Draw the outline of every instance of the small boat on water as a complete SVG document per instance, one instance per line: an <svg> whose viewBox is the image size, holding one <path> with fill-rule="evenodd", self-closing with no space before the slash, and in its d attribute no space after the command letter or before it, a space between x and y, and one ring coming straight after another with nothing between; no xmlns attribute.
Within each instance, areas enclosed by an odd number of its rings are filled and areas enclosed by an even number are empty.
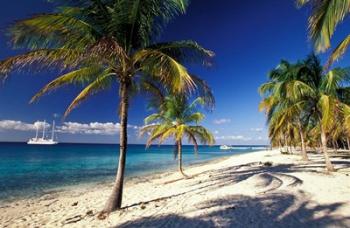
<svg viewBox="0 0 350 228"><path fill-rule="evenodd" d="M220 148L220 150L228 150L233 149L233 147L225 145L221 145Z"/></svg>
<svg viewBox="0 0 350 228"><path fill-rule="evenodd" d="M43 126L43 130L42 137L40 138L38 137L39 131L39 127L37 127L36 132L36 137L28 140L27 144L32 145L54 145L59 144L57 143L59 142L54 140L55 136L55 121L53 121L51 134L51 138L46 138L45 135L46 126L46 122L45 120Z"/></svg>

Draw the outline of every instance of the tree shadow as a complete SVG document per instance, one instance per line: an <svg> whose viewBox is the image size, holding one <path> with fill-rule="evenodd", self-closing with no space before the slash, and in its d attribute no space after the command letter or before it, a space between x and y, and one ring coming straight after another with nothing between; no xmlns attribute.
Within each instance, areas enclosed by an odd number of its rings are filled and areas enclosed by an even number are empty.
<svg viewBox="0 0 350 228"><path fill-rule="evenodd" d="M170 199L179 196L191 193L199 194L206 191L232 185L238 184L250 178L257 177L261 179L263 183L263 186L259 186L263 190L259 193L265 193L277 190L282 187L295 187L302 184L304 182L294 175L295 172L312 173L320 173L320 169L324 168L324 165L322 161L317 161L313 160L307 164L272 164L272 166L266 166L259 162L248 163L227 168L223 168L208 172L203 172L195 174L194 177L204 175L208 175L208 178L199 182L194 181L188 184L184 183L184 185L190 189L175 195L171 195L127 205L123 209L139 206L143 204L148 204L154 202L158 202ZM339 169L350 166L349 161L334 161L333 164L335 164ZM184 178L178 181L186 181Z"/></svg>
<svg viewBox="0 0 350 228"><path fill-rule="evenodd" d="M118 226L123 228L140 227L177 227L181 228L190 227L275 227L345 227L350 227L350 216L346 217L338 217L331 214L343 204L338 203L323 205L318 205L303 198L301 199L291 194L273 193L261 196L252 197L241 195L235 195L221 199L203 202L198 205L193 205L191 210L185 212L185 214L195 214L195 216L185 216L173 214L159 216L145 217L134 221L130 221Z"/></svg>
<svg viewBox="0 0 350 228"><path fill-rule="evenodd" d="M117 227L233 227L325 227L329 226L336 227L350 227L350 217L344 217L336 216L331 214L344 204L340 203L318 205L314 202L310 202L303 192L296 189L295 193L286 193L283 189L297 186L303 184L302 180L295 176L294 172L313 173L320 173L320 168L324 168L324 162L314 159L310 163L290 164L272 164L272 166L267 166L260 162L256 162L223 168L202 173L196 174L196 176L206 175L209 178L203 178L199 181L190 181L182 180L186 190L181 193L130 205L124 208L134 207L144 204L151 204L155 202L166 205L168 199L175 201L184 197L189 198L193 195L199 195L206 192L224 187L232 187L245 181L250 181L250 178L255 178L247 186L258 183L255 188L260 191L253 197L242 195L234 195L213 201L204 202L198 205L191 205L184 213L178 214L166 214L149 217L145 217L134 221L127 222ZM337 160L333 163L339 167L347 167L350 165L348 161Z"/></svg>
<svg viewBox="0 0 350 228"><path fill-rule="evenodd" d="M206 181L202 181L198 187L196 187L197 183L190 185L190 187L195 187L196 192L197 193L201 193L201 190L206 191L211 190L209 189L224 187L224 186L238 184L248 179L253 177L257 177L263 179L264 185L263 187L270 187L269 191L277 190L279 188L283 185L293 187L301 184L304 182L296 176L291 175L291 173L295 172L298 168L293 165L287 164L282 164L269 167L265 166L260 163L254 162L256 163L249 163L241 165L217 170L214 173L210 174ZM317 172L312 170L307 171L310 172ZM302 172L306 172L305 170Z"/></svg>
<svg viewBox="0 0 350 228"><path fill-rule="evenodd" d="M277 188L271 188L271 190L275 190L280 187L285 186L294 186L294 187L303 183L303 181L294 175L292 175L296 172L307 173L315 173L320 174L325 167L324 162L314 159L306 164L302 163L298 164L272 164L272 166L266 166L260 162L247 163L240 165L227 168L219 169L211 173L207 179L207 180L202 182L200 187L197 188L197 190L202 189L207 190L207 188L219 188L231 184L237 184L250 178L255 176L259 176L261 178L267 178L271 179L267 183L267 185L273 181L279 182ZM332 162L335 166L337 170L345 169L350 167L350 162L345 160L337 160ZM194 187L197 184L193 184Z"/></svg>

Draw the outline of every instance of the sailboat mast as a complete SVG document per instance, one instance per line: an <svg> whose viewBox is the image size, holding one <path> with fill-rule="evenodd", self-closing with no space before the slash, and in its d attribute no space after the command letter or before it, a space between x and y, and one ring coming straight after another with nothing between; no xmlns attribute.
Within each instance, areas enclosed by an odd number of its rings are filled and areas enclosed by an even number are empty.
<svg viewBox="0 0 350 228"><path fill-rule="evenodd" d="M55 121L53 120L52 128L52 132L51 139L54 140L54 136L55 126Z"/></svg>
<svg viewBox="0 0 350 228"><path fill-rule="evenodd" d="M45 137L45 133L46 123L46 119L44 122L43 128L43 132L42 139L46 138Z"/></svg>
<svg viewBox="0 0 350 228"><path fill-rule="evenodd" d="M37 140L38 139L38 135L39 127L37 124L36 129L36 135L35 139Z"/></svg>

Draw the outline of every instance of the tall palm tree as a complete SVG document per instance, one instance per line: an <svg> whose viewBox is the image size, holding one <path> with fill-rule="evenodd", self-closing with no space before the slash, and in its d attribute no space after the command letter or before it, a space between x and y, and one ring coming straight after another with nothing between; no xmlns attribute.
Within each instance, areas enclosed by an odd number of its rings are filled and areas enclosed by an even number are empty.
<svg viewBox="0 0 350 228"><path fill-rule="evenodd" d="M309 30L310 36L315 45L316 52L323 52L331 47L331 40L333 36L338 25L343 22L346 17L350 12L350 0L297 0L298 6L311 5L312 10L309 19ZM339 44L333 51L326 66L327 69L332 63L338 59L345 53L347 49L350 44L350 35L347 35L347 37L339 43Z"/></svg>
<svg viewBox="0 0 350 228"><path fill-rule="evenodd" d="M342 91L348 91L349 87L344 86L349 80L349 76L350 74L349 69L341 68L336 68L325 73L324 74L323 68L317 56L311 55L303 62L304 66L304 73L306 77L305 86L305 90L309 93L305 97L305 107L313 121L319 130L321 139L322 150L324 154L326 165L328 171L334 171L334 168L329 158L327 146L329 137L333 134L332 129L339 116L343 115L347 105L342 99L340 95Z"/></svg>
<svg viewBox="0 0 350 228"><path fill-rule="evenodd" d="M213 135L205 127L198 125L204 118L203 114L196 109L198 104L204 105L204 99L200 97L196 99L190 104L185 96L172 96L165 97L163 102L159 108L157 113L152 114L145 119L145 126L141 130L140 134L151 133L147 142L147 146L150 146L154 141L159 140L159 145L169 138L173 138L176 144L177 149L175 155L178 160L178 164L179 172L185 177L187 177L183 171L182 160L182 148L183 138L187 137L189 142L194 144L195 154L198 150L198 143L213 145L215 141Z"/></svg>
<svg viewBox="0 0 350 228"><path fill-rule="evenodd" d="M299 118L302 119L306 118L306 122L309 128L314 129L313 132L319 132L319 136L321 143L321 148L324 154L327 171L334 171L334 168L330 160L327 147L329 135L333 134L332 129L339 115L345 115L349 107L343 100L341 95L349 92L350 88L344 86L344 82L348 82L350 73L348 69L338 68L332 70L324 74L323 68L318 58L314 54L310 56L298 64L298 77L293 80L287 81L282 78L282 82L279 83L271 82L271 86L263 85L262 91L269 92L273 95L264 99L262 106L268 108L268 115L275 119L281 115L287 117L294 116L296 112L288 116L290 109L285 105L292 101L297 102L292 106L294 110L299 110ZM279 121L280 125L285 123ZM281 96L281 94L286 94L286 96ZM277 83L277 86L272 86ZM285 121L289 124L291 122ZM294 107L300 107L296 109ZM278 91L283 91L282 93Z"/></svg>
<svg viewBox="0 0 350 228"><path fill-rule="evenodd" d="M287 61L282 60L280 64L273 70L269 74L270 81L260 86L259 91L264 98L259 107L260 111L265 110L267 114L267 121L269 125L269 135L273 144L280 144L281 137L285 141L293 141L295 134L287 134L288 132L293 133L297 131L299 135L302 149L301 151L302 159L308 161L305 142L305 130L307 123L303 114L303 104L299 98L302 92L300 89L301 82L299 81L301 77L300 70L301 69L300 64L292 64Z"/></svg>
<svg viewBox="0 0 350 228"><path fill-rule="evenodd" d="M65 117L83 101L102 90L109 88L112 83L118 83L120 100L119 113L121 127L120 134L120 149L118 169L111 195L102 211L102 215L121 208L127 146L127 129L129 102L132 92L141 87L140 78L146 78L158 82L175 93L184 93L194 90L202 81L197 77L189 73L182 63L198 63L209 66L214 53L203 48L194 41L181 41L161 43L155 43L165 25L176 16L185 13L188 5L188 0L88 0L86 1L71 1L62 7L58 7L54 13L40 14L24 20L17 21L10 29L10 36L13 47L26 49L26 53L6 59L0 63L0 73L6 77L11 72L21 70L25 68L35 72L52 68L59 69L63 74L48 84L33 97L32 102L48 92L69 84L81 84L85 87L72 102L65 112Z"/></svg>

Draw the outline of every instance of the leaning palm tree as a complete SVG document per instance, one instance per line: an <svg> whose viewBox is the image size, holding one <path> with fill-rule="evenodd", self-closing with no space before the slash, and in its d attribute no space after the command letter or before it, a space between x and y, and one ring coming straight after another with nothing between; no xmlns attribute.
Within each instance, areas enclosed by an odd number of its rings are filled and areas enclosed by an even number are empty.
<svg viewBox="0 0 350 228"><path fill-rule="evenodd" d="M319 60L315 55L311 55L305 60L298 63L297 77L292 80L286 80L283 76L281 81L273 81L262 87L262 91L267 91L270 96L266 97L262 104L263 106L268 108L268 115L271 118L276 118L282 115L283 119L295 115L299 115L299 119L306 119L307 125L312 125L313 132L319 132L319 136L321 143L321 149L324 155L327 171L335 171L329 157L327 145L329 140L329 136L332 135L332 128L339 115L346 115L349 105L343 100L342 93L349 93L350 88L345 86L344 82L349 82L349 77L350 73L349 69L337 68L325 73ZM278 124L291 124L290 120L282 122L279 119ZM292 101L292 109L285 105ZM292 110L294 110L291 116L287 113ZM301 108L294 109L297 105ZM299 109L299 113L294 111Z"/></svg>
<svg viewBox="0 0 350 228"><path fill-rule="evenodd" d="M346 17L350 12L350 0L297 0L298 6L311 5L312 10L309 19L309 30L310 36L315 45L316 52L323 52L331 47L331 40L335 32L336 28L340 23L344 21ZM326 68L330 66L333 62L340 58L346 51L350 43L350 34L344 39L339 44L333 51L326 66Z"/></svg>
<svg viewBox="0 0 350 228"><path fill-rule="evenodd" d="M301 82L299 81L302 75L300 73L300 64L292 64L287 61L282 60L280 64L273 70L269 74L269 82L262 84L259 89L260 94L264 97L263 101L259 104L259 111L265 110L267 115L267 120L269 127L269 135L273 144L281 144L280 141L281 137L286 142L287 140L292 141L292 134L286 134L289 132L293 132L297 130L300 138L301 146L301 153L303 161L308 161L305 142L305 130L307 122L303 113L303 102L299 98L301 93L300 86Z"/></svg>
<svg viewBox="0 0 350 228"><path fill-rule="evenodd" d="M183 138L187 137L189 142L194 144L195 153L198 153L198 143L213 145L215 141L213 135L205 127L198 125L204 118L203 114L196 110L198 104L204 105L204 98L197 98L190 104L185 96L173 96L164 97L164 100L157 112L149 116L145 120L145 126L140 130L141 135L147 133L151 133L147 142L147 146L150 146L154 141L159 140L159 145L169 138L173 138L177 149L175 155L178 160L178 168L180 173L185 177L187 177L183 171L182 158L182 148Z"/></svg>
<svg viewBox="0 0 350 228"><path fill-rule="evenodd" d="M350 89L344 85L349 82L349 77L350 73L349 69L343 68L336 68L324 74L323 68L317 56L311 55L303 62L305 79L303 86L307 94L304 98L305 106L304 106L313 122L319 130L320 134L322 149L325 159L327 171L334 171L334 168L330 160L328 153L327 145L329 141L329 137L334 133L332 128L337 120L339 115L344 115L344 110L348 105L341 100L340 91L347 91Z"/></svg>
<svg viewBox="0 0 350 228"><path fill-rule="evenodd" d="M48 92L69 84L81 84L85 87L72 102L65 112L65 116L80 104L91 96L109 87L114 83L119 84L119 95L120 99L119 114L121 127L120 134L120 148L118 169L111 195L102 212L105 214L121 208L127 147L127 129L129 102L131 95L141 87L139 78L145 78L156 81L175 93L185 93L191 91L200 86L202 81L189 73L182 63L198 63L210 66L210 59L214 56L213 52L203 48L193 41L183 41L160 43L154 42L166 24L177 15L184 14L188 5L188 0L88 0L86 1L75 1L58 8L52 13L37 15L27 19L18 21L10 28L10 36L13 47L26 49L26 53L8 58L0 63L0 73L6 77L12 72L27 69L35 72L55 68L64 73L48 84L33 97L32 102Z"/></svg>

